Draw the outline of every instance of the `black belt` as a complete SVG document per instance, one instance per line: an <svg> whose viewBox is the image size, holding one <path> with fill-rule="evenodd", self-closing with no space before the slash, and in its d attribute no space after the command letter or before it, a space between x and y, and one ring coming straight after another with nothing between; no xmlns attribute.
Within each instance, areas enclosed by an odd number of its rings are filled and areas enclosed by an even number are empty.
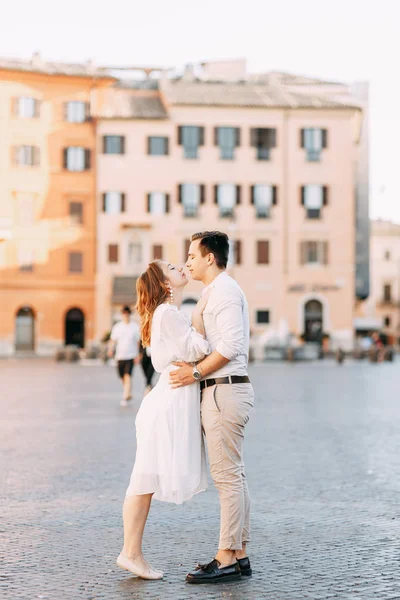
<svg viewBox="0 0 400 600"><path fill-rule="evenodd" d="M200 389L202 390L205 388L210 387L216 385L227 384L250 383L250 380L248 376L237 376L229 376L218 378L212 379L206 379L200 382Z"/></svg>

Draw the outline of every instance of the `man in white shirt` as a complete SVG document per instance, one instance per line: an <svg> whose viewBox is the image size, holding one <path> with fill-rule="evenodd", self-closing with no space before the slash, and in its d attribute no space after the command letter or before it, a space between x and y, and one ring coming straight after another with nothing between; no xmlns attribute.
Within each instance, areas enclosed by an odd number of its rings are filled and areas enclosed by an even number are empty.
<svg viewBox="0 0 400 600"><path fill-rule="evenodd" d="M109 356L112 357L115 350L115 358L117 362L118 373L123 383L123 397L121 401L121 406L128 406L132 398L131 389L131 381L134 362L139 353L140 335L139 327L135 322L131 321L131 310L129 306L124 306L122 310L122 320L116 323L113 327L111 333L108 351Z"/></svg>
<svg viewBox="0 0 400 600"><path fill-rule="evenodd" d="M201 565L192 573L188 574L186 580L190 583L210 583L235 580L252 573L245 545L250 541L250 501L243 460L243 444L245 427L254 403L254 392L247 374L247 367L249 348L249 318L247 301L241 287L225 272L229 251L229 240L227 235L218 231L198 233L192 236L187 264L193 279L201 281L206 286L202 293L209 293L209 298L203 314L206 335L213 352L194 367L185 363L173 363L181 368L171 372L169 379L173 388L191 384L200 378L201 398L201 416L207 444L211 475L219 493L221 516L219 548L214 560L206 565Z"/></svg>

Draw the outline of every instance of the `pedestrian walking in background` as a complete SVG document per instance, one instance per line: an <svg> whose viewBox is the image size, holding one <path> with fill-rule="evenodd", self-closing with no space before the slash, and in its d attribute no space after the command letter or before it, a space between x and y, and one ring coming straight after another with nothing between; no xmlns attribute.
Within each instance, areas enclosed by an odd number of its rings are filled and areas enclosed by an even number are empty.
<svg viewBox="0 0 400 600"><path fill-rule="evenodd" d="M153 389L152 381L155 371L151 358L151 351L150 347L144 348L140 341L140 348L141 364L146 381L146 386L144 392L144 397Z"/></svg>
<svg viewBox="0 0 400 600"><path fill-rule="evenodd" d="M109 343L108 354L111 359L114 355L117 363L118 374L122 381L123 387L123 396L120 402L121 406L128 406L132 398L131 388L132 382L132 374L135 360L139 354L140 333L139 326L131 320L131 310L129 306L124 306L122 310L122 320L115 324L112 329Z"/></svg>

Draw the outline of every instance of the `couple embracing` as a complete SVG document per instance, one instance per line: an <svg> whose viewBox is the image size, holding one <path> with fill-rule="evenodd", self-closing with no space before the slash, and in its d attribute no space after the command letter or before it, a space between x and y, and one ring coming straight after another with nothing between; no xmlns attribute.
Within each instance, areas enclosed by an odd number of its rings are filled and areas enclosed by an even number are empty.
<svg viewBox="0 0 400 600"><path fill-rule="evenodd" d="M184 270L162 261L153 261L137 281L137 310L141 318L141 336L144 347L151 345L153 366L161 374L157 385L143 400L136 418L137 449L135 462L123 507L124 543L117 565L144 579L161 579L164 573L152 567L142 554L142 538L152 499L180 504L207 487L207 474L202 430L205 435L212 479L219 493L220 507L220 535L217 553L211 562L197 566L186 578L186 582L195 584L233 581L252 574L246 546L250 539L249 525L250 501L243 460L243 444L245 427L254 402L254 393L247 374L249 339L249 321L247 301L239 285L225 272L229 250L228 235L217 231L199 233L192 236L187 264L193 278L205 285L202 296L193 312L191 325L179 309L187 279Z"/></svg>

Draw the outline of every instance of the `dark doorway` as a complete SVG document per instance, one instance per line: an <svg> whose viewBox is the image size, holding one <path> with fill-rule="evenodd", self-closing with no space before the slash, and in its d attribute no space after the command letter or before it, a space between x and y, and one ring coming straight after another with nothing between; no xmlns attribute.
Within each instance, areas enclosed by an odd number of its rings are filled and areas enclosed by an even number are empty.
<svg viewBox="0 0 400 600"><path fill-rule="evenodd" d="M305 341L322 343L323 325L323 307L321 302L317 300L310 300L305 304L304 311L304 328L305 336L304 334Z"/></svg>
<svg viewBox="0 0 400 600"><path fill-rule="evenodd" d="M74 345L83 348L85 340L84 339L84 315L82 311L78 308L74 308L69 310L66 314L65 321L65 345Z"/></svg>
<svg viewBox="0 0 400 600"><path fill-rule="evenodd" d="M15 343L15 351L34 351L34 330L35 320L34 313L31 307L26 306L19 309L16 318Z"/></svg>

